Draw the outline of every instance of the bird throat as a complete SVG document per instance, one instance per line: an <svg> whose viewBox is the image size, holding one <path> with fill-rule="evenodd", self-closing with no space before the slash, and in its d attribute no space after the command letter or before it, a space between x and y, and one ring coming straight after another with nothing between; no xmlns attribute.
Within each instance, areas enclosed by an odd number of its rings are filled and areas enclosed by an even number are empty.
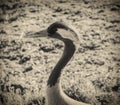
<svg viewBox="0 0 120 105"><path fill-rule="evenodd" d="M64 50L62 56L52 71L52 72L49 77L47 84L47 86L53 87L51 86L53 86L57 83L59 82L59 78L61 74L61 72L62 70L72 57L75 51L75 46L72 41L73 40L67 39L63 39L65 40L61 40L63 41L65 45Z"/></svg>

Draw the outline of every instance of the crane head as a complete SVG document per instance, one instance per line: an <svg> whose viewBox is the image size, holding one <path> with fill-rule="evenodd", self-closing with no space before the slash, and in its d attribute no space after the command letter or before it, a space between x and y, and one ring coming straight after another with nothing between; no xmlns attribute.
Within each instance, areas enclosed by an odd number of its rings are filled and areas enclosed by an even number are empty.
<svg viewBox="0 0 120 105"><path fill-rule="evenodd" d="M67 26L64 24L60 22L56 22L52 24L46 29L48 30L44 30L34 33L30 33L32 32L27 33L25 37L46 37L59 39L63 40L61 39L69 39L73 41L74 42L79 42L78 34L72 29Z"/></svg>
<svg viewBox="0 0 120 105"><path fill-rule="evenodd" d="M79 39L77 33L75 31L64 24L60 22L56 22L52 24L47 28L48 35L49 37L58 38L59 35L63 38L68 38L68 39L71 39L73 41L77 42L77 41L79 41ZM58 34L60 34L58 35Z"/></svg>

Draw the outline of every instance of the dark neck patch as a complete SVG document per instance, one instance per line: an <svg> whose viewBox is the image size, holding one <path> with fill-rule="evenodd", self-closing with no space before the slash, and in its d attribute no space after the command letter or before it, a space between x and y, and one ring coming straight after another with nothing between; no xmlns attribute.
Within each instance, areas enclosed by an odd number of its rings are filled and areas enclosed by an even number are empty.
<svg viewBox="0 0 120 105"><path fill-rule="evenodd" d="M62 56L54 68L52 72L49 77L47 84L48 85L51 87L55 85L57 83L59 76L60 78L61 72L62 70L71 58L73 55L75 51L75 46L71 40L67 39L63 42L65 43L65 48Z"/></svg>

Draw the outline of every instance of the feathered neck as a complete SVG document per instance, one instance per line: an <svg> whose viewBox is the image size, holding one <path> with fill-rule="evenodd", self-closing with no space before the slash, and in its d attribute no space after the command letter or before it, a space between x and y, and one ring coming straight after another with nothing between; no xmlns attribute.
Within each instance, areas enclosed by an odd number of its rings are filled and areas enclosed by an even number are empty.
<svg viewBox="0 0 120 105"><path fill-rule="evenodd" d="M61 73L62 70L71 58L73 55L75 51L75 46L72 41L73 40L62 38L62 40L64 43L65 44L64 51L61 58L60 59L52 71L52 73L50 75L48 80L47 85L48 86L52 87L53 86L58 82L59 82L59 79L58 78L60 77Z"/></svg>

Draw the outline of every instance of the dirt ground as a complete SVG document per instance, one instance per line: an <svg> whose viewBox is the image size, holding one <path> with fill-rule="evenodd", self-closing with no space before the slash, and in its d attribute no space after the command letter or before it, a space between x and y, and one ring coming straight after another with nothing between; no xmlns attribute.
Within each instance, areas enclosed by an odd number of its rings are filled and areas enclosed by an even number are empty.
<svg viewBox="0 0 120 105"><path fill-rule="evenodd" d="M61 21L76 31L80 40L76 43L77 47L76 53L72 59L69 63L64 69L61 77L62 87L65 93L72 98L81 101L89 103L92 105L120 105L120 1L118 0L0 0L0 105L45 105L45 89L47 80L52 69L60 58L63 51L64 45L61 41L45 37L37 37L27 38L24 36L31 35L35 35L39 32L46 30L49 25L56 21Z"/></svg>

